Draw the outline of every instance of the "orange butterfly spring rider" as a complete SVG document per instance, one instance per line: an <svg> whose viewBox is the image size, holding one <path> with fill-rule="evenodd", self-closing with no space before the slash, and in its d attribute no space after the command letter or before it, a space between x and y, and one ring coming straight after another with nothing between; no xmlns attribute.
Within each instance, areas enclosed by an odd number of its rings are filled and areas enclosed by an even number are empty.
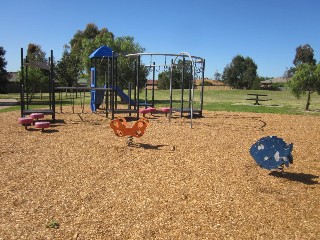
<svg viewBox="0 0 320 240"><path fill-rule="evenodd" d="M135 122L132 126L128 126L125 118L119 118L115 119L110 122L110 126L118 137L121 137L128 136L128 145L132 145L132 137L135 137L140 138L144 133L146 129L149 124L149 120L145 118L141 118Z"/></svg>

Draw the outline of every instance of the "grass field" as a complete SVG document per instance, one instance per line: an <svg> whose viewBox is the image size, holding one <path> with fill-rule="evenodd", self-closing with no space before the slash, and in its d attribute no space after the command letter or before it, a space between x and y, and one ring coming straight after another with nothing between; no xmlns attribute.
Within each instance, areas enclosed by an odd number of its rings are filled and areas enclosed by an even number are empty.
<svg viewBox="0 0 320 240"><path fill-rule="evenodd" d="M311 95L311 100L310 111L305 111L306 95L302 96L302 99L297 99L288 91L277 91L255 90L204 90L204 110L215 111L244 112L270 113L289 114L305 114L320 115L320 96L315 93ZM169 106L169 90L155 90L155 103L156 107ZM271 100L263 102L258 106L253 105L253 101L246 100L249 93L253 93L268 94L266 98ZM173 90L173 107L180 107L181 97L181 90ZM67 105L71 104L71 99L72 95L62 93L62 104ZM195 100L194 105L196 109L199 106L200 98L200 91L196 89L194 94ZM19 94L0 94L0 98L14 98L18 100L20 98ZM184 100L185 98L184 106L188 106L188 92L184 90ZM19 106L16 106L0 110L0 112L15 110L19 109ZM79 104L84 99L78 93L78 97L75 101L75 104ZM90 94L86 92L85 101L87 105L90 101ZM145 99L145 92L143 91L140 95L140 99ZM59 95L56 93L57 105L60 105ZM151 91L148 91L148 99L151 100ZM40 95L35 95L36 98L40 99ZM46 100L47 97L44 95L42 100Z"/></svg>

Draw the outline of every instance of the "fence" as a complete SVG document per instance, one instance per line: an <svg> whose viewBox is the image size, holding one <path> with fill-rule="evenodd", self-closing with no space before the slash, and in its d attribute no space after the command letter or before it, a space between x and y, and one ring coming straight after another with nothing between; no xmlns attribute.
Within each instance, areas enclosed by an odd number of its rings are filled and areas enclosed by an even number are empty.
<svg viewBox="0 0 320 240"><path fill-rule="evenodd" d="M226 85L215 85L213 86L204 86L204 90L231 90L232 88L230 86ZM202 86L196 86L199 88Z"/></svg>

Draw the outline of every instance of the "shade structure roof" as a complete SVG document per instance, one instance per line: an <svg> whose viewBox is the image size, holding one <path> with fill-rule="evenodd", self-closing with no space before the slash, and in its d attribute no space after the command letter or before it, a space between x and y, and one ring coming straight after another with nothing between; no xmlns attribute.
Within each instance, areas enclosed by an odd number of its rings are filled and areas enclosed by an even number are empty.
<svg viewBox="0 0 320 240"><path fill-rule="evenodd" d="M89 57L90 59L93 58L101 58L112 57L113 50L110 48L106 46L101 46L92 53L91 53Z"/></svg>

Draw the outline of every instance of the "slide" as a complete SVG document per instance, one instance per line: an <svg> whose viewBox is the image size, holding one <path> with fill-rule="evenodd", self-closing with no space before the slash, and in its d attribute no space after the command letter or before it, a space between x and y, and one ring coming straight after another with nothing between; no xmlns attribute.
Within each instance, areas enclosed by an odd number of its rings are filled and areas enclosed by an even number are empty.
<svg viewBox="0 0 320 240"><path fill-rule="evenodd" d="M114 88L116 89L118 95L122 100L123 101L126 103L129 103L129 96L125 93L124 93L122 89L118 87ZM133 107L135 105L135 101L131 99L131 102L130 102Z"/></svg>

